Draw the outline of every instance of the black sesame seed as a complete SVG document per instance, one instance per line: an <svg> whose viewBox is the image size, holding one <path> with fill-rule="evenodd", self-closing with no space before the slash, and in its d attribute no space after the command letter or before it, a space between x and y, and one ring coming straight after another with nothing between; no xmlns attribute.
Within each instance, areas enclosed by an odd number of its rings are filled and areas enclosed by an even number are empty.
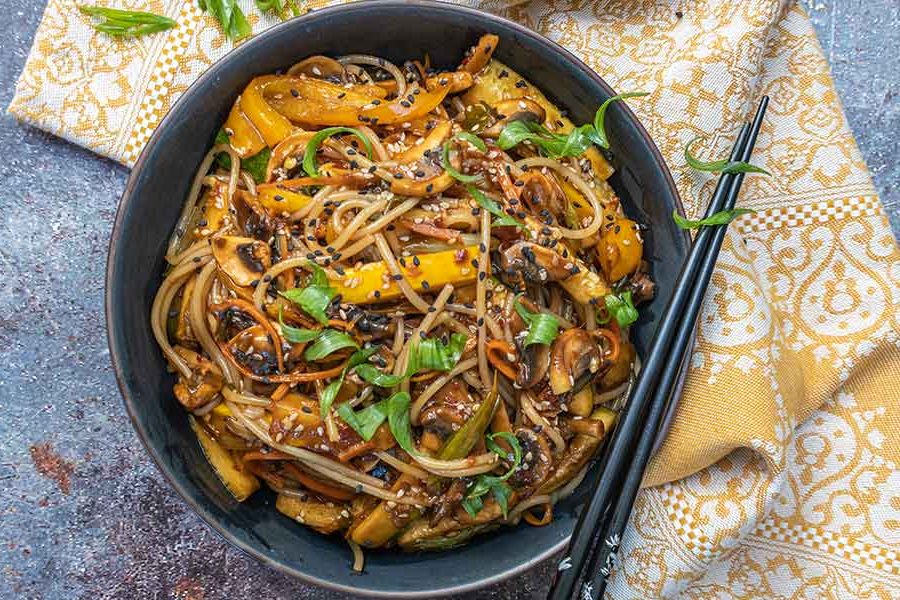
<svg viewBox="0 0 900 600"><path fill-rule="evenodd" d="M300 95L298 90L292 88L290 91L291 95L296 98L297 97Z"/></svg>
<svg viewBox="0 0 900 600"><path fill-rule="evenodd" d="M472 259L471 262L472 266L476 269L478 269L479 265L478 260L476 259Z"/></svg>
<svg viewBox="0 0 900 600"><path fill-rule="evenodd" d="M414 256L413 259L413 264L416 266L420 266L420 259L416 256Z"/></svg>
<svg viewBox="0 0 900 600"><path fill-rule="evenodd" d="M343 93L338 94L337 98L340 99L344 98L346 95L346 93L345 92L341 92Z"/></svg>
<svg viewBox="0 0 900 600"><path fill-rule="evenodd" d="M480 281L483 281L486 277L486 272L484 271L480 271L478 277Z"/></svg>
<svg viewBox="0 0 900 600"><path fill-rule="evenodd" d="M374 293L374 297L376 298L380 298L381 296L381 292L377 290L375 290Z"/></svg>
<svg viewBox="0 0 900 600"><path fill-rule="evenodd" d="M433 306L429 306L427 310L427 312L431 313L436 312L437 309Z"/></svg>
<svg viewBox="0 0 900 600"><path fill-rule="evenodd" d="M422 281L422 286L424 290L426 290L430 289L430 284L425 280Z"/></svg>
<svg viewBox="0 0 900 600"><path fill-rule="evenodd" d="M484 243L480 243L479 245L479 249L481 253L485 253L487 250L487 249Z"/></svg>

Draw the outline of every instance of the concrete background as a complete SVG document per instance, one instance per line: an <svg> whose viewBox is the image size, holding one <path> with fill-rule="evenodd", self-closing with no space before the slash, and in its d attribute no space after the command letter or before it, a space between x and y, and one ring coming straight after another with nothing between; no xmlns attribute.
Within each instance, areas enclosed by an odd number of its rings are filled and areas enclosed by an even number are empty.
<svg viewBox="0 0 900 600"><path fill-rule="evenodd" d="M105 253L117 202L127 175L127 169L19 123L4 114L0 119L0 269L0 566L0 598L174 598L195 600L217 598L343 598L302 584L262 566L229 546L193 515L168 487L149 460L127 421L108 361L102 307ZM806 0L830 62L849 118L896 231L900 233L900 171L898 167L900 56L900 4L895 0ZM45 3L26 0L0 0L8 24L0 40L0 106L7 107ZM470 597L477 598L540 598L549 580L549 564Z"/></svg>

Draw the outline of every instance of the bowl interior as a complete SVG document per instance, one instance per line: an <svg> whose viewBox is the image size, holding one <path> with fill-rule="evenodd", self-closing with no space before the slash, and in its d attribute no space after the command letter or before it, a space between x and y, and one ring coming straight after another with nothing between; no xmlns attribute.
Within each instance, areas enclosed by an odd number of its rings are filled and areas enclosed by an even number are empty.
<svg viewBox="0 0 900 600"><path fill-rule="evenodd" d="M553 523L545 527L506 528L479 537L466 547L446 553L404 554L392 551L368 552L365 574L352 574L348 547L340 537L323 537L277 513L272 494L261 492L242 505L233 500L208 466L187 423L186 414L170 392L173 380L153 339L148 320L152 299L161 279L166 242L175 223L196 168L237 95L253 76L284 69L302 57L314 54L372 53L397 62L429 53L434 64L452 68L483 32L494 32L502 37L496 56L527 77L567 111L576 123L590 122L597 107L612 91L571 55L537 35L507 21L460 7L433 3L380 1L356 3L319 11L281 25L253 39L215 65L188 90L160 126L135 167L120 206L112 238L107 275L107 316L112 357L128 411L143 442L170 482L201 517L233 543L272 566L326 586L361 593L390 596L415 595L427 597L479 587L521 571L560 549L572 530L593 473L575 494L557 506ZM662 158L632 114L621 105L614 105L606 117L617 172L612 181L630 215L649 226L645 253L651 261L662 298L670 288L687 248L687 237L674 226L669 214L680 205ZM659 299L642 309L642 321L635 331L638 347L646 344L662 308Z"/></svg>

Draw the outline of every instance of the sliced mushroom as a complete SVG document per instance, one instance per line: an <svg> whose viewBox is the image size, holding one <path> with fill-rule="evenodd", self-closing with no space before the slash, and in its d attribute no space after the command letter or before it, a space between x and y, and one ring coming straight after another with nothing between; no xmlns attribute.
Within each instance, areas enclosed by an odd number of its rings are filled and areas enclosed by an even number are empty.
<svg viewBox="0 0 900 600"><path fill-rule="evenodd" d="M216 394L220 392L224 384L221 371L216 365L199 354L181 346L175 346L175 351L186 360L192 371L191 377L187 379L180 377L174 388L175 396L182 405L189 410L193 410L210 402Z"/></svg>
<svg viewBox="0 0 900 600"><path fill-rule="evenodd" d="M525 348L521 348L517 339L518 355L520 357L519 368L516 379L516 387L523 389L528 389L534 387L542 381L547 373L550 362L550 347L544 344L533 344Z"/></svg>
<svg viewBox="0 0 900 600"><path fill-rule="evenodd" d="M499 265L510 278L521 280L524 276L525 280L536 283L542 283L565 280L578 272L575 263L564 258L554 250L531 242L522 241L514 244L501 251Z"/></svg>
<svg viewBox="0 0 900 600"><path fill-rule="evenodd" d="M271 263L271 255L269 246L263 242L251 238L232 236L223 236L212 239L212 252L220 270L226 274L236 286L248 286L260 279Z"/></svg>
<svg viewBox="0 0 900 600"><path fill-rule="evenodd" d="M547 112L536 102L529 98L523 97L497 102L492 107L493 111L497 114L497 121L483 131L483 135L490 137L494 137L499 136L504 127L509 123L513 121L532 121L538 123L543 123Z"/></svg>
<svg viewBox="0 0 900 600"><path fill-rule="evenodd" d="M552 454L549 444L544 436L528 428L520 428L516 430L515 435L519 442L522 450L522 460L517 469L509 479L509 483L514 489L534 488L547 478L550 473L553 463Z"/></svg>
<svg viewBox="0 0 900 600"><path fill-rule="evenodd" d="M235 360L254 373L261 376L270 375L278 372L278 361L274 345L269 335L261 325L256 324L241 331L228 342L227 346Z"/></svg>
<svg viewBox="0 0 900 600"><path fill-rule="evenodd" d="M559 395L571 392L576 393L589 383L600 370L602 365L602 354L596 343L588 333L582 329L574 328L565 331L557 337L552 346L550 354L549 383L553 393Z"/></svg>
<svg viewBox="0 0 900 600"><path fill-rule="evenodd" d="M433 431L443 439L458 429L471 417L476 401L468 391L467 386L457 379L453 379L437 391L430 401L425 405L420 414L420 422L426 430Z"/></svg>
<svg viewBox="0 0 900 600"><path fill-rule="evenodd" d="M546 209L559 221L565 216L565 194L555 178L547 176L536 170L531 170L522 174L519 180L523 182L522 188L521 199L532 213L539 213Z"/></svg>

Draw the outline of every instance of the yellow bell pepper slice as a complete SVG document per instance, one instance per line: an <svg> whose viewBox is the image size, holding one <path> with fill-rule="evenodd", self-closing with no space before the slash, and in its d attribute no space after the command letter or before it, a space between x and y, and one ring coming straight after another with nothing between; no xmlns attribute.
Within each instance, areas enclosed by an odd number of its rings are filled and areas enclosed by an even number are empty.
<svg viewBox="0 0 900 600"><path fill-rule="evenodd" d="M281 78L277 76L262 76L253 79L245 89L240 98L241 110L254 125L265 141L267 146L274 147L281 141L292 133L294 129L290 121L271 106L264 96L264 90Z"/></svg>
<svg viewBox="0 0 900 600"><path fill-rule="evenodd" d="M471 260L479 255L477 245L463 248L419 255L415 257L404 257L400 268L405 279L416 291L432 290L436 291L447 284L462 285L475 282L478 272L471 264ZM383 260L366 264L358 268L346 269L344 275L339 277L335 274L329 274L331 285L342 298L344 302L356 304L372 303L395 299L403 295Z"/></svg>
<svg viewBox="0 0 900 600"><path fill-rule="evenodd" d="M625 218L618 218L603 225L601 241L596 245L600 264L609 281L617 281L635 272L641 264L643 243L635 222Z"/></svg>
<svg viewBox="0 0 900 600"><path fill-rule="evenodd" d="M251 121L241 110L240 96L235 102L224 125L226 132L229 136L229 143L242 159L256 155L266 147L266 143Z"/></svg>

